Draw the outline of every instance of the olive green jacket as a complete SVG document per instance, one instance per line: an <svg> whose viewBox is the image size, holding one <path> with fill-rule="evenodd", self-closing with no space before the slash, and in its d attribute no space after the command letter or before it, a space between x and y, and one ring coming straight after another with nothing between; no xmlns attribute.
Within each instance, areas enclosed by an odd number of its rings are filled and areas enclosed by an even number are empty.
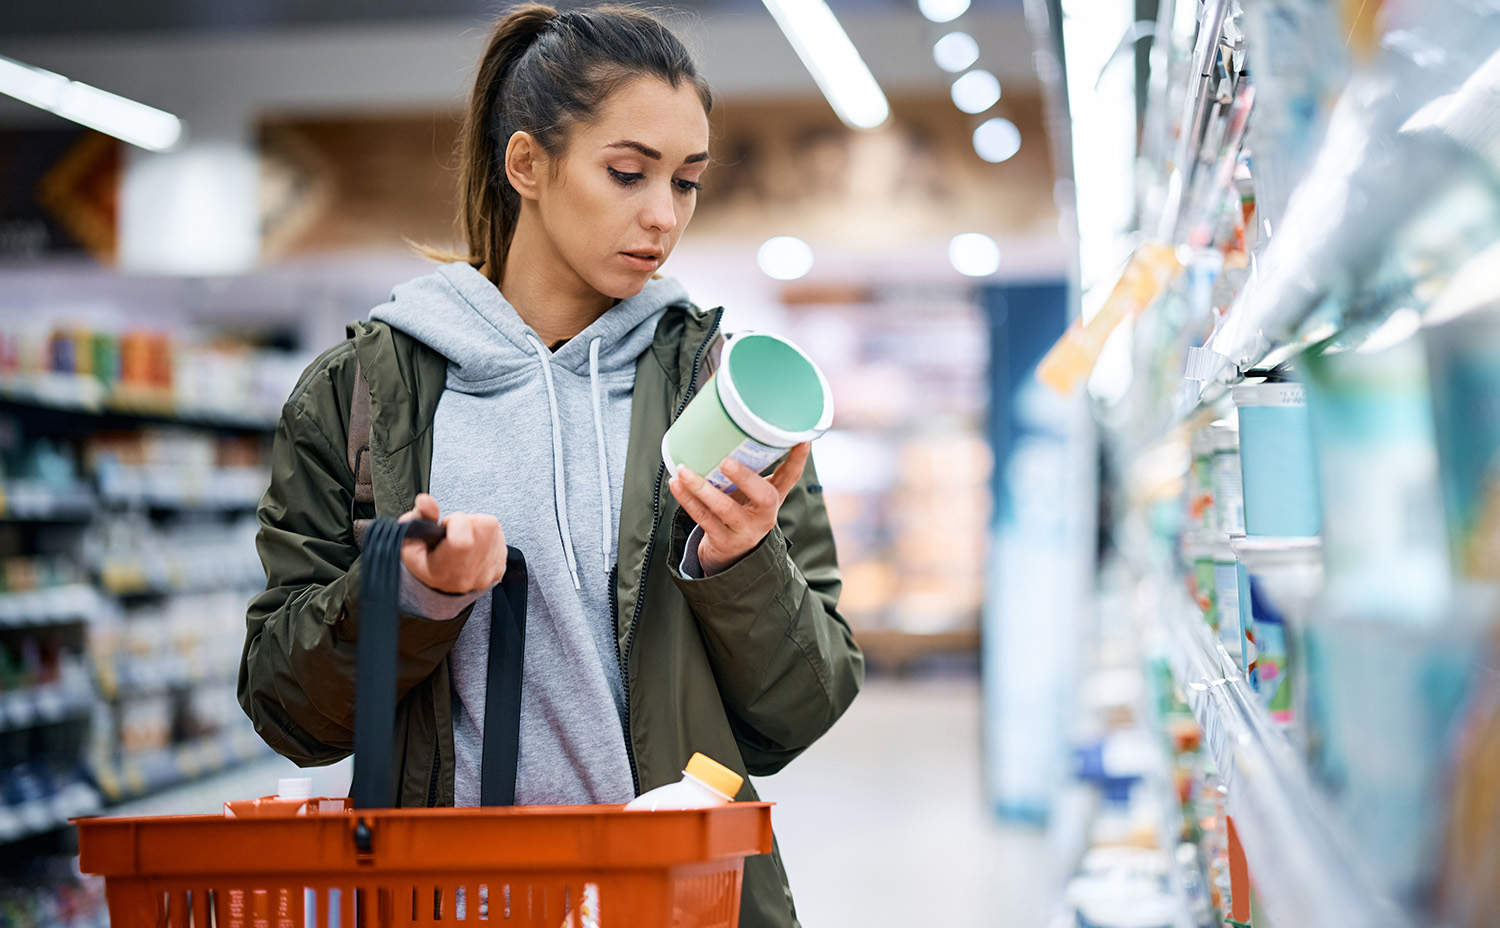
<svg viewBox="0 0 1500 928"><path fill-rule="evenodd" d="M667 310L637 367L619 532L614 617L627 705L627 741L638 792L677 780L691 753L700 751L747 775L773 775L827 731L849 705L863 682L863 658L836 606L841 584L830 527L812 463L779 512L778 527L738 563L709 579L687 579L678 570L691 522L670 494L659 451L662 435L703 379L722 313L675 305ZM352 752L354 664L359 624L360 557L351 524L355 486L346 455L356 357L371 391L370 451L376 514L394 517L412 508L416 494L429 488L434 415L446 382L446 360L425 345L380 323L350 325L347 338L308 367L284 408L274 441L271 485L260 503L258 545L268 587L250 602L238 691L241 704L268 745L304 767L334 763ZM469 609L450 621L403 615L400 620L396 725L397 807L452 805L454 757L449 653L469 615ZM797 924L779 853L747 859L741 923L746 928ZM739 799L756 798L748 781Z"/></svg>

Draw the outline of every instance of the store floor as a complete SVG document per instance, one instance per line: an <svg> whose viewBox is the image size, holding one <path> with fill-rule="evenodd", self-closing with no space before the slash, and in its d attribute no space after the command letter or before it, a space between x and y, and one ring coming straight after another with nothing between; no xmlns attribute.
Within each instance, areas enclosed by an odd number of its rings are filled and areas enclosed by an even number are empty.
<svg viewBox="0 0 1500 928"><path fill-rule="evenodd" d="M980 698L978 681L966 674L955 679L871 679L846 715L827 736L777 776L756 782L765 799L778 802L773 818L804 928L1031 928L1042 925L1052 886L1046 837L1036 828L996 823L984 808L980 790ZM216 812L225 798L273 793L277 776L314 774L316 791L334 793L347 787L348 767L300 772L288 762L272 757L225 778L133 805L129 814Z"/></svg>
<svg viewBox="0 0 1500 928"><path fill-rule="evenodd" d="M1043 832L1033 827L997 824L984 808L980 788L980 697L978 681L968 676L958 679L870 680L847 714L826 737L776 777L756 782L764 798L778 803L773 819L804 928L1029 928L1042 925L1052 888L1049 851Z"/></svg>

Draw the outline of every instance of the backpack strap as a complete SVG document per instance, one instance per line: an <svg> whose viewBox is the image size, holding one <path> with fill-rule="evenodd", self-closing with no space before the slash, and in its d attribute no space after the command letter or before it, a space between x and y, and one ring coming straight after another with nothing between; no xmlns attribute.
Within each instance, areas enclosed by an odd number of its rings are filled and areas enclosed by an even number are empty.
<svg viewBox="0 0 1500 928"><path fill-rule="evenodd" d="M351 403L347 442L347 455L349 467L355 478L355 488L350 507L350 514L356 545L362 548L372 520L357 518L355 514L355 505L362 503L370 504L374 502L374 495L370 459L371 393L357 358L355 364L355 378Z"/></svg>

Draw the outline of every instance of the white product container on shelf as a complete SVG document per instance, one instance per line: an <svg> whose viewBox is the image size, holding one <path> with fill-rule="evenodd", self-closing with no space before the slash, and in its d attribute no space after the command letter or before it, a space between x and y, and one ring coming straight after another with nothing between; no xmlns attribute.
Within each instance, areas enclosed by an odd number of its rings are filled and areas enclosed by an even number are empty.
<svg viewBox="0 0 1500 928"><path fill-rule="evenodd" d="M700 753L695 753L684 768L682 780L647 791L624 806L627 811L661 811L711 808L731 803L743 783L743 777Z"/></svg>

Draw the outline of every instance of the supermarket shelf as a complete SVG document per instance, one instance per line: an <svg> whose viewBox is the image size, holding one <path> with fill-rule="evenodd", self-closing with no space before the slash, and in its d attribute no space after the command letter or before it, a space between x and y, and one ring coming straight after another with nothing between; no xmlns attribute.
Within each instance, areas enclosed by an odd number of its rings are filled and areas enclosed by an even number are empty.
<svg viewBox="0 0 1500 928"><path fill-rule="evenodd" d="M1393 903L1381 897L1370 878L1359 869L1360 854L1335 821L1306 767L1257 701L1246 678L1212 634L1200 611L1183 594L1166 602L1164 621L1170 630L1173 670L1204 733L1204 742L1229 788L1229 806L1265 906L1277 928L1315 928L1330 925L1359 925L1368 928L1409 928L1410 923Z"/></svg>
<svg viewBox="0 0 1500 928"><path fill-rule="evenodd" d="M100 698L110 701L125 701L146 698L185 689L191 689L210 684L228 685L237 681L238 667L224 669L193 672L186 669L184 660L174 657L162 659L138 659L118 662L128 670L120 674L115 663L101 664L98 671L98 690Z"/></svg>
<svg viewBox="0 0 1500 928"><path fill-rule="evenodd" d="M217 776L224 771L242 764L269 756L272 751L251 731L237 731L208 736L171 747L123 759L117 764L107 764L95 767L95 778L105 802L111 805L140 799L209 777Z"/></svg>
<svg viewBox="0 0 1500 928"><path fill-rule="evenodd" d="M101 808L100 796L93 788L79 781L66 786L53 796L14 804L0 805L0 844L8 844L67 827L71 818L93 814Z"/></svg>
<svg viewBox="0 0 1500 928"><path fill-rule="evenodd" d="M22 730L88 717L93 708L95 697L92 688L55 684L48 684L0 693L0 733Z"/></svg>
<svg viewBox="0 0 1500 928"><path fill-rule="evenodd" d="M184 571L154 570L143 564L128 564L116 562L104 566L100 573L100 587L106 595L124 598L167 597L183 594L215 593L230 591L246 591L257 592L263 588L264 577L245 574L240 576L198 577L184 576Z"/></svg>
<svg viewBox="0 0 1500 928"><path fill-rule="evenodd" d="M64 586L26 592L0 593L0 629L50 626L70 624L85 621L95 615L101 604L99 595L95 588L86 584L73 584Z"/></svg>
<svg viewBox="0 0 1500 928"><path fill-rule="evenodd" d="M260 502L260 492L253 496L245 495L221 496L147 493L133 494L118 493L101 496L101 504L113 508L143 508L159 512L205 511L210 512L253 512Z"/></svg>
<svg viewBox="0 0 1500 928"><path fill-rule="evenodd" d="M81 523L91 520L97 505L97 499L89 485L80 482L65 488L59 488L45 482L32 480L0 481L0 521L17 522L52 522Z"/></svg>
<svg viewBox="0 0 1500 928"><path fill-rule="evenodd" d="M92 377L57 374L44 374L18 378L0 378L0 403L31 408L49 412L112 419L121 424L175 424L210 428L265 432L274 431L276 424L275 418L230 413L221 411L181 409L159 398L114 395L105 390L101 383Z"/></svg>

